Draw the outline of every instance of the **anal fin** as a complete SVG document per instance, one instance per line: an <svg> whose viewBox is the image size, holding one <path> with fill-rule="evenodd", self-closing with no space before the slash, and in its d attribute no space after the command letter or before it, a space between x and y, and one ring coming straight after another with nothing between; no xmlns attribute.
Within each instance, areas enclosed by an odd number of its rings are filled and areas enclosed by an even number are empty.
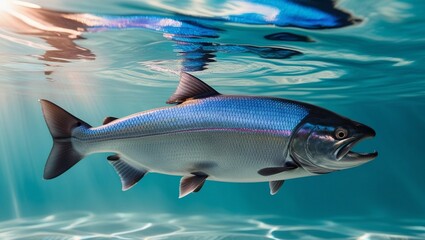
<svg viewBox="0 0 425 240"><path fill-rule="evenodd" d="M125 191L129 189L135 185L147 172L147 171L142 169L138 169L125 162L123 159L115 159L119 156L117 155L113 155L113 157L108 157L109 163L113 166L120 177L121 179L122 186L122 190Z"/></svg>
<svg viewBox="0 0 425 240"><path fill-rule="evenodd" d="M202 187L205 182L206 178L207 180L208 175L195 175L191 176L186 176L182 177L180 182L179 197L180 198L184 197L193 192L198 192Z"/></svg>
<svg viewBox="0 0 425 240"><path fill-rule="evenodd" d="M271 181L269 182L270 192L271 195L275 195L279 190L283 184L284 182L284 180L279 180L275 181Z"/></svg>

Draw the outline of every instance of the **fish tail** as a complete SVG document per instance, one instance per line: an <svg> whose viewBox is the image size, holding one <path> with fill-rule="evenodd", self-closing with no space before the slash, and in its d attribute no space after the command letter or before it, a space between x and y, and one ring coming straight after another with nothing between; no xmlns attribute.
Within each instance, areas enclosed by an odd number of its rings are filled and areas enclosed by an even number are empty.
<svg viewBox="0 0 425 240"><path fill-rule="evenodd" d="M75 128L79 127L90 128L91 126L79 119L75 117L57 105L47 100L41 99L40 102L42 107L42 111L49 130L52 136L54 143L44 169L44 179L51 179L61 175L81 160L85 156L75 149L72 142L72 133Z"/></svg>

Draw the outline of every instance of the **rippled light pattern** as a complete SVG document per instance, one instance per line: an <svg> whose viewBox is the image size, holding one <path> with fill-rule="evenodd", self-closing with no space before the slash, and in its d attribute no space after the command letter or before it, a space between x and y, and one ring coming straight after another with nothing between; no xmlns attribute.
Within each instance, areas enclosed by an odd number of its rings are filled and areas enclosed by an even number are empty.
<svg viewBox="0 0 425 240"><path fill-rule="evenodd" d="M70 214L57 214L39 218L35 217L19 219L0 223L0 238L13 240L24 239L64 239L71 240L94 239L144 239L148 240L165 239L270 239L278 240L283 239L350 239L363 240L406 239L418 240L425 238L425 229L414 225L412 220L400 220L391 225L382 224L378 222L365 222L361 219L340 219L321 221L316 221L275 217L277 216L243 216L211 214L207 216L203 215L191 215L187 216L167 214L157 214L153 215L145 214L121 213L99 215L88 212L79 212ZM368 227L364 228L357 226L360 222Z"/></svg>

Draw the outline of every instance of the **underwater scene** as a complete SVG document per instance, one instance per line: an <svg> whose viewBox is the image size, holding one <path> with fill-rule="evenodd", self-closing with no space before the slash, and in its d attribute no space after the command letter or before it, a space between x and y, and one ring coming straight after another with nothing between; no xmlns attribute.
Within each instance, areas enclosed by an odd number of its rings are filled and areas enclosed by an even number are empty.
<svg viewBox="0 0 425 240"><path fill-rule="evenodd" d="M425 88L425 0L378 0L374 1L334 0L127 0L79 1L33 0L24 1L0 0L0 239L295 239L425 239Z"/></svg>

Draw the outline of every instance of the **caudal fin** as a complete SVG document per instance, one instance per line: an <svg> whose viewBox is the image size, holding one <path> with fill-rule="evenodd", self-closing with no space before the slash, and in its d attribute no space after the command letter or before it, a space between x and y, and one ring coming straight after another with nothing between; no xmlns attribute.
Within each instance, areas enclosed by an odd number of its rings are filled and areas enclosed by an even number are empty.
<svg viewBox="0 0 425 240"><path fill-rule="evenodd" d="M60 107L47 100L41 99L40 101L44 117L53 139L53 146L45 166L43 179L51 179L56 177L65 172L81 160L85 156L74 149L71 139L73 129L80 126L90 128L91 126L79 119L75 117Z"/></svg>

